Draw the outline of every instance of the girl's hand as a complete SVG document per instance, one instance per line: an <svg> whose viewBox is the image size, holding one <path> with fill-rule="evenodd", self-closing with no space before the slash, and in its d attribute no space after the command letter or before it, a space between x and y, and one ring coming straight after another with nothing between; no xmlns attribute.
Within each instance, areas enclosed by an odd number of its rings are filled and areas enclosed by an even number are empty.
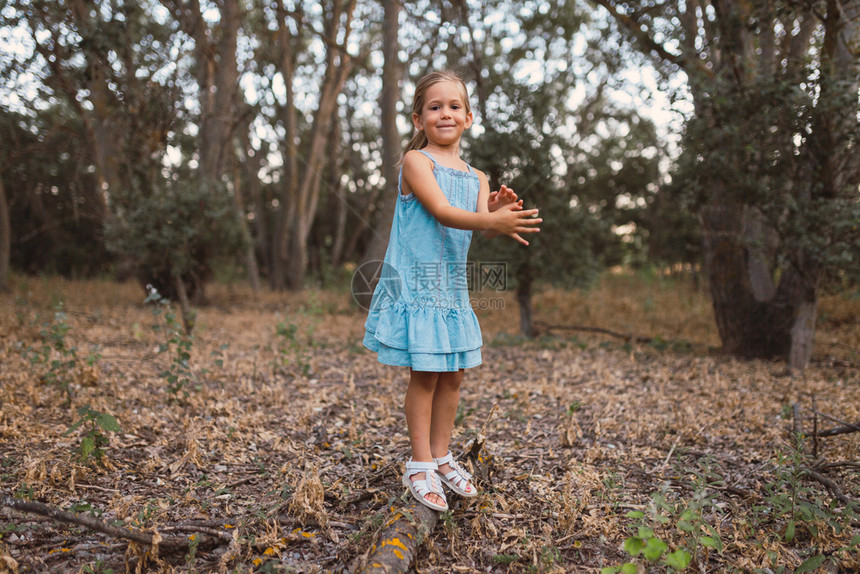
<svg viewBox="0 0 860 574"><path fill-rule="evenodd" d="M489 194L488 201L488 211L493 212L506 205L512 203L516 203L518 199L517 194L510 188L504 185L502 185L499 191L496 191ZM518 204L522 205L521 199Z"/></svg>
<svg viewBox="0 0 860 574"><path fill-rule="evenodd" d="M535 233L541 231L536 225L542 222L542 219L536 217L539 210L535 209L523 210L521 201L514 203L509 203L502 206L492 213L493 220L491 225L491 229L501 234L507 235L524 245L530 244L518 234L523 233Z"/></svg>

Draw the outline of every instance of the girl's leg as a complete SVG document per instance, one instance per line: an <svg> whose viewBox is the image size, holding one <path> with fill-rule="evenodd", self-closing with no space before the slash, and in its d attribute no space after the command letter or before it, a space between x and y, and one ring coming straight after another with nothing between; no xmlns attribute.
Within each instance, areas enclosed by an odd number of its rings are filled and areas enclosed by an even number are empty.
<svg viewBox="0 0 860 574"><path fill-rule="evenodd" d="M434 458L443 458L448 453L450 440L456 416L460 395L460 388L464 373L462 369L456 372L440 373L433 399L433 406L430 435L431 450ZM454 470L448 463L439 465L439 471L444 475ZM465 485L459 485L468 492L474 492L474 487L470 482Z"/></svg>
<svg viewBox="0 0 860 574"><path fill-rule="evenodd" d="M433 462L433 457L431 449L431 421L433 416L434 398L438 383L439 373L410 370L410 379L405 398L405 410L412 451L412 460L423 462ZM428 500L437 504L444 504L444 500L436 494L430 493L424 497ZM421 480L425 478L425 473L412 474L411 481Z"/></svg>
<svg viewBox="0 0 860 574"><path fill-rule="evenodd" d="M438 373L438 379L432 401L432 416L430 426L430 445L433 458L441 458L447 454L458 407L460 395L460 388L463 378L464 372L461 368L459 371ZM450 468L445 465L444 472L449 472Z"/></svg>

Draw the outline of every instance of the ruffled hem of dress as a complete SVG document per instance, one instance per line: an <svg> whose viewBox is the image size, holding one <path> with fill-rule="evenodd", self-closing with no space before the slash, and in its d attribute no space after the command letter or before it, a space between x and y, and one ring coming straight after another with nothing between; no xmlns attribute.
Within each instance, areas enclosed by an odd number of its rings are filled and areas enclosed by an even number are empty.
<svg viewBox="0 0 860 574"><path fill-rule="evenodd" d="M453 372L463 369L475 367L482 363L482 356L480 348L458 352L444 353L430 353L412 352L387 346L376 339L371 332L366 332L363 343L370 350L376 352L378 361L386 365L395 366L410 367L417 371L440 372Z"/></svg>
<svg viewBox="0 0 860 574"><path fill-rule="evenodd" d="M483 345L479 322L471 307L408 306L399 300L388 305L380 305L370 311L364 328L372 338L386 346L411 353L443 354L470 351L479 348Z"/></svg>

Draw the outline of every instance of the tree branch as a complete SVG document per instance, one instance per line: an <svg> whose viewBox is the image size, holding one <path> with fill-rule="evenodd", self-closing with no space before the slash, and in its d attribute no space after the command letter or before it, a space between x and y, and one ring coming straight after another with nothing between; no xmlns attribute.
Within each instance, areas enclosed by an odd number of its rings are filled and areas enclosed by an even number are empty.
<svg viewBox="0 0 860 574"><path fill-rule="evenodd" d="M708 78L714 78L714 72L707 67L705 63L697 59L692 59L685 55L671 53L661 44L654 40L642 23L630 15L621 12L614 3L609 0L593 0L598 4L604 7L613 17L617 22L629 30L634 37L662 59L675 64L689 74L695 73L702 74Z"/></svg>
<svg viewBox="0 0 860 574"><path fill-rule="evenodd" d="M3 493L0 497L0 507L7 507L22 512L34 514L66 523L80 525L92 530L118 538L122 538L150 546L157 545L162 548L186 548L195 541L188 537L175 537L163 538L149 533L111 525L97 518L71 513L39 502L19 500ZM196 529L189 527L182 527L183 530L191 530L209 535L200 539L196 539L198 544L204 544L214 546L224 542L232 542L232 536L210 529Z"/></svg>

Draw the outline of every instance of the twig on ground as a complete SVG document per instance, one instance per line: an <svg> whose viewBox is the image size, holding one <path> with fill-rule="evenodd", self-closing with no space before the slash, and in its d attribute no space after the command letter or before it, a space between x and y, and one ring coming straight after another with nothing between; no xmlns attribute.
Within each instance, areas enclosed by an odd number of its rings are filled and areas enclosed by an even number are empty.
<svg viewBox="0 0 860 574"><path fill-rule="evenodd" d="M19 500L7 495L1 495L0 500L0 507L7 507L18 511L37 515L67 523L80 525L92 530L115 537L134 541L149 546L157 545L162 548L184 548L189 546L193 541L186 537L174 537L157 540L153 534L121 527L113 526L97 518L75 514L39 502ZM220 535L208 540L203 539L196 542L199 544L210 544L225 539ZM230 536L225 534L227 542L231 540Z"/></svg>
<svg viewBox="0 0 860 574"><path fill-rule="evenodd" d="M108 488L95 485L91 485L87 484L77 483L75 486L80 488L97 490L107 492L120 492L118 489Z"/></svg>
<svg viewBox="0 0 860 574"><path fill-rule="evenodd" d="M653 472L658 472L658 471L662 473L665 469L669 461L677 446L680 439L680 434L675 440L669 451L667 455L660 466L655 468Z"/></svg>
<svg viewBox="0 0 860 574"><path fill-rule="evenodd" d="M826 487L833 495L839 501L846 505L855 504L854 500L844 494L835 482L827 477L809 468L804 468L803 470L806 474Z"/></svg>
<svg viewBox="0 0 860 574"><path fill-rule="evenodd" d="M855 432L860 432L860 422L854 423L849 423L827 414L819 411L814 411L818 414L842 426L831 429L827 429L819 432L818 435L822 437L829 436L834 436L843 434L847 434Z"/></svg>
<svg viewBox="0 0 860 574"><path fill-rule="evenodd" d="M649 343L654 341L653 337L640 336L631 334L626 334L599 327L584 326L576 325L555 325L539 322L535 322L535 326L543 328L547 330L561 330L587 332L609 335L613 337L623 339L627 341L639 343Z"/></svg>
<svg viewBox="0 0 860 574"><path fill-rule="evenodd" d="M169 526L165 526L161 528L161 532L187 532L205 534L222 539L228 542L232 541L232 536L226 532L222 532L212 528L192 525L173 525Z"/></svg>

